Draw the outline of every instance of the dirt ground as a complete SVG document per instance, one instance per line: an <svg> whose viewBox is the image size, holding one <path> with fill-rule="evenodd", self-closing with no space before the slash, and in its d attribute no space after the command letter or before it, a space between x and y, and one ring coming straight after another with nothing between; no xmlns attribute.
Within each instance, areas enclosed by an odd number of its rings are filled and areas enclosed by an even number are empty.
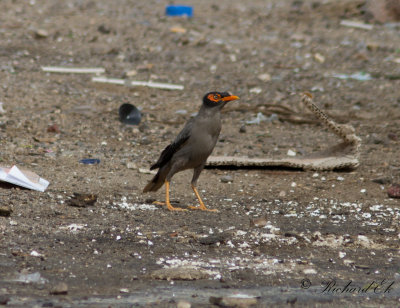
<svg viewBox="0 0 400 308"><path fill-rule="evenodd" d="M32 170L51 183L44 193L3 184L0 188L1 205L12 208L10 217L0 217L0 305L48 307L127 307L136 306L179 307L206 307L219 302L212 297L233 297L237 304L266 306L398 306L400 294L399 239L400 202L387 196L387 188L400 181L400 63L400 24L377 24L370 30L340 26L340 20L347 19L365 20L360 1L180 1L194 7L193 19L165 17L166 1L81 1L24 1L2 0L0 4L0 98L5 112L0 114L1 164L19 166ZM285 158L290 149L300 156L335 144L338 140L301 107L299 93L312 90L316 103L338 122L351 124L362 140L360 166L354 170L334 172L268 169L205 169L200 177L199 189L207 206L220 210L216 213L195 211L170 212L151 203L164 198L164 189L152 194L142 194L142 189L152 176L145 171L200 105L202 96L210 90L230 91L241 98L225 107L221 134L213 155ZM105 76L185 85L183 91L93 83L90 75L44 73L40 66L105 67ZM192 173L188 171L174 176L170 196L177 206L196 205L196 199L189 185ZM140 126L127 126L118 121L118 107L124 103L131 103L142 109L143 117ZM270 104L288 107L301 121L290 121L277 112L278 120L247 124L260 112L270 118ZM93 206L75 207L69 205L74 192L98 195ZM359 72L368 73L372 80L340 79L335 74L351 74ZM78 162L85 158L100 158L100 165L86 165ZM60 131L47 131L55 123Z"/></svg>

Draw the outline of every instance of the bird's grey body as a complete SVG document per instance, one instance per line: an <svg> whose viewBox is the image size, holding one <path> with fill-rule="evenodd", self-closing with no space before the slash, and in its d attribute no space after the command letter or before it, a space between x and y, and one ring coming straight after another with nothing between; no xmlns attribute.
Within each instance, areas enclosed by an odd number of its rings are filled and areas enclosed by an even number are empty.
<svg viewBox="0 0 400 308"><path fill-rule="evenodd" d="M151 191L156 191L163 185L165 180L170 181L173 175L178 172L188 169L194 169L192 184L196 184L200 174L204 167L206 161L212 152L218 139L221 129L221 117L218 106L213 108L207 108L203 104L197 115L188 121L184 127L169 147L177 146L179 148L172 155L167 162L160 162L161 166L157 174L151 182L146 187L144 192ZM161 154L159 161L163 158Z"/></svg>

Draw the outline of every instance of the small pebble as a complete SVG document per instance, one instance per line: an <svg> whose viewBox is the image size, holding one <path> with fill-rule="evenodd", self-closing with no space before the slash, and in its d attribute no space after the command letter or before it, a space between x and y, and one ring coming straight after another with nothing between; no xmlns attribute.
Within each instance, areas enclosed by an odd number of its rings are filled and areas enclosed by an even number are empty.
<svg viewBox="0 0 400 308"><path fill-rule="evenodd" d="M270 81L271 79L271 75L267 73L263 74L258 75L258 77L257 78L262 81L265 82Z"/></svg>
<svg viewBox="0 0 400 308"><path fill-rule="evenodd" d="M233 177L229 175L226 175L222 177L221 176L220 180L222 183L226 183L233 182Z"/></svg>
<svg viewBox="0 0 400 308"><path fill-rule="evenodd" d="M60 133L60 129L58 125L56 124L51 124L53 125L49 125L47 129L47 132L56 133Z"/></svg>
<svg viewBox="0 0 400 308"><path fill-rule="evenodd" d="M68 294L68 285L66 283L62 282L59 282L61 283L56 284L50 292L51 295L64 295Z"/></svg>
<svg viewBox="0 0 400 308"><path fill-rule="evenodd" d="M249 91L250 93L255 94L259 94L263 91L262 90L260 87L253 87L255 88L251 88Z"/></svg>
<svg viewBox="0 0 400 308"><path fill-rule="evenodd" d="M267 220L265 218L262 217L260 218L251 219L250 222L250 226L255 227L263 227L267 225Z"/></svg>
<svg viewBox="0 0 400 308"><path fill-rule="evenodd" d="M177 308L191 308L191 303L187 301L182 300L177 303Z"/></svg>
<svg viewBox="0 0 400 308"><path fill-rule="evenodd" d="M287 155L292 157L296 156L296 152L292 150L289 149L287 153Z"/></svg>
<svg viewBox="0 0 400 308"><path fill-rule="evenodd" d="M4 216L7 217L11 215L12 211L12 210L9 206L5 205L0 205L0 216Z"/></svg>
<svg viewBox="0 0 400 308"><path fill-rule="evenodd" d="M286 192L284 191L280 191L279 196L280 197L282 198L286 196Z"/></svg>
<svg viewBox="0 0 400 308"><path fill-rule="evenodd" d="M313 274L317 274L317 271L314 269L310 268L308 269L304 269L303 272L304 274L309 275Z"/></svg>
<svg viewBox="0 0 400 308"><path fill-rule="evenodd" d="M46 38L50 35L49 34L46 30L43 29L39 29L35 31L35 38L40 39Z"/></svg>
<svg viewBox="0 0 400 308"><path fill-rule="evenodd" d="M128 162L126 166L127 166L128 169L137 169L137 165L136 164L132 162Z"/></svg>

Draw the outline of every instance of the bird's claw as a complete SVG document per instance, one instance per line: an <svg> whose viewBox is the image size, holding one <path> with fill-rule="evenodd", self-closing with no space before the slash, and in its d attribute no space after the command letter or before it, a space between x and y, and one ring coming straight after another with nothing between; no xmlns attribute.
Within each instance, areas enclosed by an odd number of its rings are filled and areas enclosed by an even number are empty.
<svg viewBox="0 0 400 308"><path fill-rule="evenodd" d="M168 205L169 204L165 202L155 201L151 204L162 206L167 206L167 209L171 211L187 211L187 209L180 208L174 207L170 204Z"/></svg>
<svg viewBox="0 0 400 308"><path fill-rule="evenodd" d="M187 211L187 209L172 207L173 206L169 206L168 208L167 206L168 210L173 211Z"/></svg>
<svg viewBox="0 0 400 308"><path fill-rule="evenodd" d="M208 211L211 212L220 212L216 209L209 209L204 206L205 207L199 206L188 206L189 209L194 210Z"/></svg>
<svg viewBox="0 0 400 308"><path fill-rule="evenodd" d="M152 204L161 206L165 206L167 204L165 202L155 201L153 202L152 203Z"/></svg>

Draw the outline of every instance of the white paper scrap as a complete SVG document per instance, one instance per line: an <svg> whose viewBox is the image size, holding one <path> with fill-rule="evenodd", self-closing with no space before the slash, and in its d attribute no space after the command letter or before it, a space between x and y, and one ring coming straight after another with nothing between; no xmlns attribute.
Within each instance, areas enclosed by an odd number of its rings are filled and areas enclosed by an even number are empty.
<svg viewBox="0 0 400 308"><path fill-rule="evenodd" d="M47 187L48 187L49 183L48 181L40 177L36 174L30 171L26 170L21 170L15 165L10 168L0 166L0 181L11 183L16 185L30 189L39 191L44 192Z"/></svg>
<svg viewBox="0 0 400 308"><path fill-rule="evenodd" d="M348 20L341 20L340 25L344 26L349 27L357 28L367 30L371 30L373 29L373 25L369 24L366 24L358 21Z"/></svg>
<svg viewBox="0 0 400 308"><path fill-rule="evenodd" d="M173 84L162 83L150 81L131 81L123 79L112 78L102 77L93 77L92 80L94 82L108 83L115 84L131 86L147 86L147 87L163 89L170 90L183 90L184 86L183 85Z"/></svg>
<svg viewBox="0 0 400 308"><path fill-rule="evenodd" d="M49 66L45 67L41 67L43 71L47 72L58 73L69 73L88 74L101 74L105 72L105 68L82 68L64 67Z"/></svg>

